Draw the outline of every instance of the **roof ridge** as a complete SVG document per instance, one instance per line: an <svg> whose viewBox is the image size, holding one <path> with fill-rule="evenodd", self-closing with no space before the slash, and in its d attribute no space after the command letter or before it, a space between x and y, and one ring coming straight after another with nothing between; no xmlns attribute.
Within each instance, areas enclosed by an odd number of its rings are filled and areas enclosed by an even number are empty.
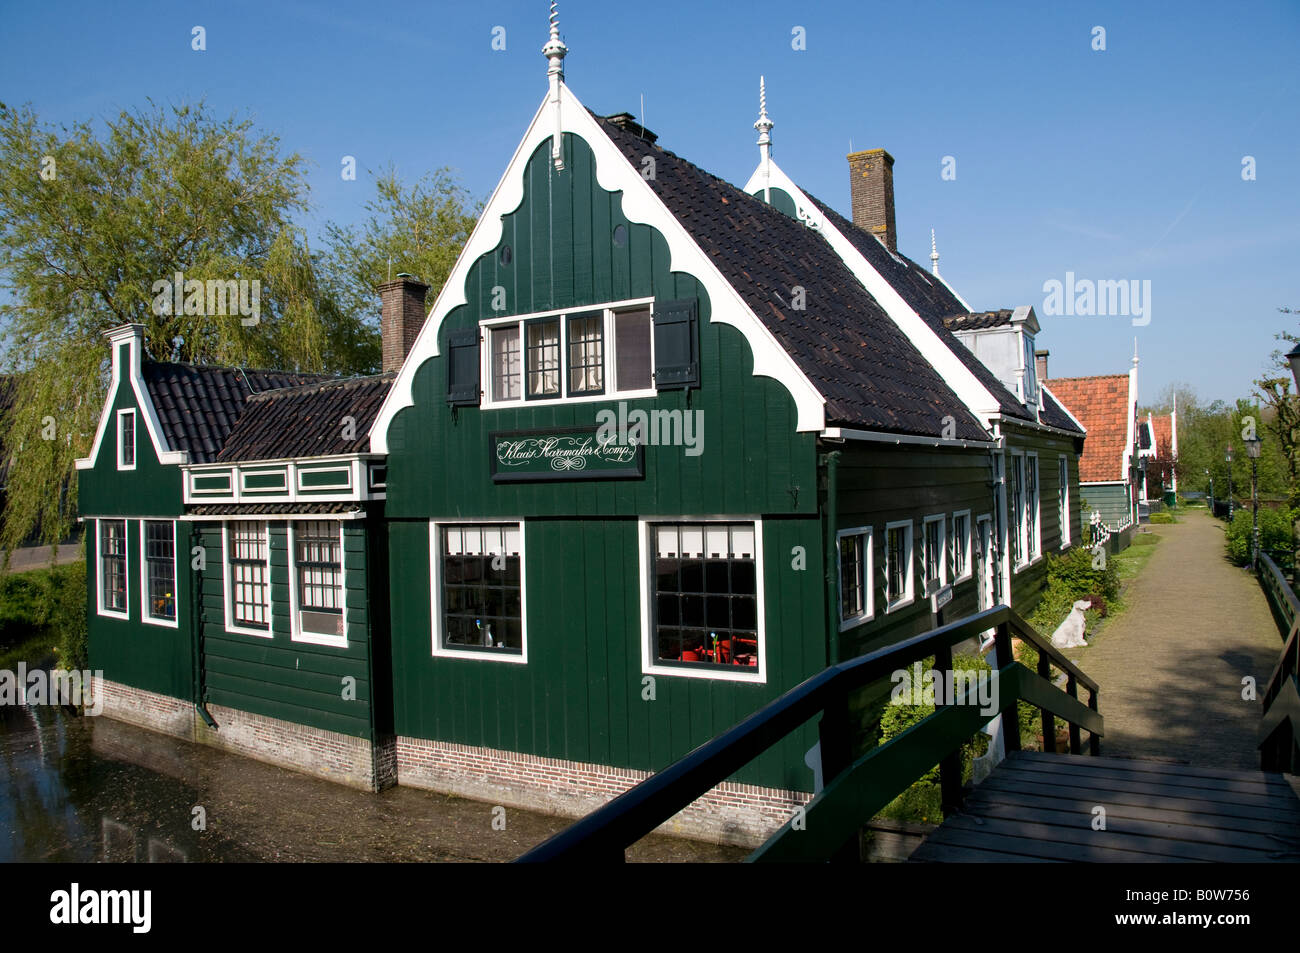
<svg viewBox="0 0 1300 953"><path fill-rule="evenodd" d="M341 388L367 383L393 380L397 377L397 372L386 372L375 375L364 375L349 377L338 377L296 385L265 390L251 395L248 400L262 400L310 392L310 391L331 388Z"/></svg>
<svg viewBox="0 0 1300 953"><path fill-rule="evenodd" d="M277 368L258 368L244 367L240 365L231 365L185 362L161 361L150 359L144 359L141 366L148 366L184 368L199 370L226 371L248 373L290 375L304 377L317 377L327 379L333 376L325 372L296 371Z"/></svg>

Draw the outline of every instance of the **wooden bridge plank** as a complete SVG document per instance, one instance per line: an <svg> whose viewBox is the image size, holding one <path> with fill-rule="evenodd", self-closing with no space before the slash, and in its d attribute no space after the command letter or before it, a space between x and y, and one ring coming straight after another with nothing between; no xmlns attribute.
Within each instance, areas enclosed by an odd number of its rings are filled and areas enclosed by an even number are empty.
<svg viewBox="0 0 1300 953"><path fill-rule="evenodd" d="M1157 819L1131 817L1107 807L1105 815L1107 832L1260 852L1271 854L1300 851L1300 842L1267 832L1250 832L1203 824L1189 824L1170 818L1170 812L1161 812L1167 816ZM977 805L972 803L963 813L974 817L1007 820L1030 820L1063 828L1072 828L1090 832L1094 816L1086 802L1069 803L1062 800L1050 808L1039 807L1028 811L1023 804L985 801Z"/></svg>
<svg viewBox="0 0 1300 953"><path fill-rule="evenodd" d="M1036 751L1022 751L1009 756L1015 760L1029 762L1052 762L1074 764L1085 766L1095 763L1099 767L1122 767L1137 773L1149 773L1167 775L1253 781L1274 785L1280 776L1256 770L1248 770L1128 758L1063 754L1054 755Z"/></svg>
<svg viewBox="0 0 1300 953"><path fill-rule="evenodd" d="M1256 819L1218 813L1192 812L1142 804L1127 804L1110 802L1106 805L1107 817L1175 824L1274 837L1283 843L1300 843L1300 832L1293 825L1281 824L1275 818ZM987 809L986 805L993 804L1027 810L1060 810L1085 813L1090 817L1094 801L1068 797L1050 797L1008 788L984 792L982 784L967 801L967 813L977 814Z"/></svg>
<svg viewBox="0 0 1300 953"><path fill-rule="evenodd" d="M1260 771L1252 778L1213 778L1166 772L1155 772L1130 768L1113 760L1093 766L1075 761L1054 764L1049 760L1033 760L1017 758L1009 766L1011 770L1020 771L1042 772L1061 775L1101 778L1123 778L1171 788L1181 788L1228 793L1233 796L1242 795L1269 797L1282 790L1283 783L1278 776L1271 783L1268 775Z"/></svg>
<svg viewBox="0 0 1300 953"><path fill-rule="evenodd" d="M1288 804L1271 791L1244 791L1176 784L1165 780L1148 780L1152 776L1100 769L1091 772L1075 766L1061 766L1054 769L1045 765L1033 764L1025 765L1007 762L1006 773L1010 776L1019 778L1028 783L1036 781L1069 785L1083 790L1094 791L1102 796L1117 791L1146 794L1155 797L1184 797L1213 802L1267 808L1274 811L1282 811L1300 818L1300 805Z"/></svg>
<svg viewBox="0 0 1300 953"><path fill-rule="evenodd" d="M981 830L972 830L956 826L950 827L946 823L913 853L915 860L944 862L943 851L949 845L983 851L1009 853L1025 859L1054 859L1067 862L1144 863L1170 863L1172 858L1146 852L1129 850L1101 844L1072 844L1034 837L1020 837Z"/></svg>
<svg viewBox="0 0 1300 953"><path fill-rule="evenodd" d="M1154 802L1152 793L1140 789L1135 791L1112 787L1093 788L1087 785L1062 781L1016 779L1009 773L997 778L996 772L980 785L1038 794L1045 797L1070 798L1085 797L1096 803L1154 806L1194 813L1276 821L1282 820L1270 804L1261 806L1224 801L1215 801L1189 796L1168 796Z"/></svg>

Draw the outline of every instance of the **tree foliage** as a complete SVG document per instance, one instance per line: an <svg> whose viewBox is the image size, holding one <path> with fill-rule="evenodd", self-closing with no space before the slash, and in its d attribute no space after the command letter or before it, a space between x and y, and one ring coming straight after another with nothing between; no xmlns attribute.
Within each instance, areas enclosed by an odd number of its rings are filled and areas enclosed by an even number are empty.
<svg viewBox="0 0 1300 953"><path fill-rule="evenodd" d="M407 184L390 165L375 176L375 197L364 205L366 215L358 225L326 224L325 235L332 295L347 312L376 321L379 310L378 285L402 273L410 273L431 286L427 298L430 305L442 286L475 225L482 207L458 184L449 168L436 169Z"/></svg>
<svg viewBox="0 0 1300 953"><path fill-rule="evenodd" d="M327 293L328 286L292 218L308 208L303 158L282 152L277 137L257 131L249 119L214 117L202 104L163 107L152 104L103 121L55 128L43 125L31 108L0 105L0 326L6 367L14 375L15 398L2 423L11 464L0 544L9 549L36 534L49 543L65 537L75 510L74 459L87 453L108 383L104 330L130 322L144 325L148 358L345 373L371 370L379 347ZM260 320L254 325L233 316L158 313L155 284L179 272L187 279L260 281Z"/></svg>

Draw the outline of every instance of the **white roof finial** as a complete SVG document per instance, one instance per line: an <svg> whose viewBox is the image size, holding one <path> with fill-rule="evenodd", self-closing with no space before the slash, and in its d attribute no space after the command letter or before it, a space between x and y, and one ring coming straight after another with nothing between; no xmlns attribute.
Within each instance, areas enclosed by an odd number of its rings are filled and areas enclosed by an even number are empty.
<svg viewBox="0 0 1300 953"><path fill-rule="evenodd" d="M1134 343L1134 354L1132 360L1132 366L1137 367L1139 363L1138 350L1138 341L1135 336Z"/></svg>
<svg viewBox="0 0 1300 953"><path fill-rule="evenodd" d="M562 124L560 116L560 86L563 82L564 74L563 62L568 49L559 36L557 4L556 0L550 0L550 29L549 38L542 51L549 61L548 76L550 87L550 98L553 104L555 119L555 125L552 148L552 158L557 170L562 171L564 167L562 152Z"/></svg>
<svg viewBox="0 0 1300 953"><path fill-rule="evenodd" d="M757 142L760 148L762 160L766 163L770 156L771 144L771 130L774 126L774 122L768 117L766 107L765 77L760 76L760 115L753 127L760 132Z"/></svg>
<svg viewBox="0 0 1300 953"><path fill-rule="evenodd" d="M937 251L937 247L934 228L931 230L932 246L930 257L932 264L932 272L936 277L939 276L938 261L939 263L939 255Z"/></svg>

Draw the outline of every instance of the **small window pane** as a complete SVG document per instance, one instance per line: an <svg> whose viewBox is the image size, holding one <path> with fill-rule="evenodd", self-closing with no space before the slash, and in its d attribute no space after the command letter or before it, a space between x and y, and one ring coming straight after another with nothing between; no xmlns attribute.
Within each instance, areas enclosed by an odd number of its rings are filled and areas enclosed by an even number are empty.
<svg viewBox="0 0 1300 953"><path fill-rule="evenodd" d="M120 438L121 458L123 466L135 466L135 413L123 413L120 417L121 434Z"/></svg>
<svg viewBox="0 0 1300 953"><path fill-rule="evenodd" d="M598 394L604 392L604 313L596 312L587 314L570 316L568 328L569 371L569 394Z"/></svg>
<svg viewBox="0 0 1300 953"><path fill-rule="evenodd" d="M560 392L560 320L556 318L526 323L528 388L528 397L558 396Z"/></svg>
<svg viewBox="0 0 1300 953"><path fill-rule="evenodd" d="M492 397L493 401L516 400L522 396L522 360L520 342L520 330L518 324L503 328L493 328L490 335L492 368Z"/></svg>
<svg viewBox="0 0 1300 953"><path fill-rule="evenodd" d="M104 609L117 612L127 612L126 553L127 549L125 520L102 520L100 524L100 550L101 602Z"/></svg>
<svg viewBox="0 0 1300 953"><path fill-rule="evenodd" d="M652 327L651 314L648 309L632 310L615 314L615 336L616 388L621 391L650 389L651 383L651 347Z"/></svg>
<svg viewBox="0 0 1300 953"><path fill-rule="evenodd" d="M443 648L489 650L509 654L522 653L522 534L519 524L477 524L442 527L442 548Z"/></svg>
<svg viewBox="0 0 1300 953"><path fill-rule="evenodd" d="M147 610L151 618L170 620L176 619L174 531L172 522L147 521L145 525L146 541L147 585Z"/></svg>

